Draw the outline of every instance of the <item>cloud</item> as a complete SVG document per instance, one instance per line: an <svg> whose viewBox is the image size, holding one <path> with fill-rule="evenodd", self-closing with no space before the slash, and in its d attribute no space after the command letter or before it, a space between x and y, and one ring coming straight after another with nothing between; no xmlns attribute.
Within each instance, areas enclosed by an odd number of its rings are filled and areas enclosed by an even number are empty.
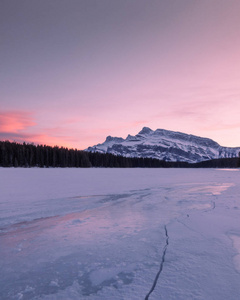
<svg viewBox="0 0 240 300"><path fill-rule="evenodd" d="M33 118L33 114L31 112L21 111L9 111L5 112L0 112L0 132L3 133L3 132L7 133L17 133L28 128L33 126L36 125Z"/></svg>
<svg viewBox="0 0 240 300"><path fill-rule="evenodd" d="M27 111L12 111L0 111L0 140L7 140L19 142L25 142L39 144L56 145L69 146L72 144L73 140L68 134L67 130L64 130L60 128L40 128L36 121L34 113Z"/></svg>
<svg viewBox="0 0 240 300"><path fill-rule="evenodd" d="M26 143L43 144L51 146L59 146L82 149L87 147L93 143L97 139L98 133L92 132L90 133L80 129L78 125L80 122L79 118L62 118L60 123L59 119L51 118L51 122L48 121L49 115L43 118L43 114L34 113L29 111L16 110L2 111L0 113L0 140L7 140L21 143L26 142Z"/></svg>
<svg viewBox="0 0 240 300"><path fill-rule="evenodd" d="M230 124L229 123L227 124L226 122L222 121L222 123L218 122L219 123L215 123L210 126L202 126L203 129L207 131L216 131L231 130L240 129L240 122L238 122Z"/></svg>

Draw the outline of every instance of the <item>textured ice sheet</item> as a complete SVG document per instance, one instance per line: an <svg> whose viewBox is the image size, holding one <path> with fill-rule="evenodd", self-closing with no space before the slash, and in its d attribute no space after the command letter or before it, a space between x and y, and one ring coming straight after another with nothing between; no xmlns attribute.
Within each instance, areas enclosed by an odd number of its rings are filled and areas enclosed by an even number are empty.
<svg viewBox="0 0 240 300"><path fill-rule="evenodd" d="M142 299L149 295L148 299L202 299L206 300L237 299L240 294L239 245L240 229L239 220L240 214L239 185L240 173L223 170L153 169L6 169L0 168L0 192L1 218L0 229L0 289L1 299Z"/></svg>

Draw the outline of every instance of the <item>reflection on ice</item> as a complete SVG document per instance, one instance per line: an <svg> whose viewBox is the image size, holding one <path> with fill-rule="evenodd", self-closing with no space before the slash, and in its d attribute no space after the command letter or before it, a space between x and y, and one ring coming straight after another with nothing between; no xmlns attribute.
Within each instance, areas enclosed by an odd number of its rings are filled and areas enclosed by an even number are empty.
<svg viewBox="0 0 240 300"><path fill-rule="evenodd" d="M223 171L231 171L235 172L238 171L236 172L240 171L240 169L229 169L225 168L223 169L218 169L216 170Z"/></svg>
<svg viewBox="0 0 240 300"><path fill-rule="evenodd" d="M230 187L234 185L233 183L225 183L223 184L217 184L207 185L205 184L191 188L187 191L190 193L194 193L198 194L200 193L216 195L220 195L222 192L226 190Z"/></svg>

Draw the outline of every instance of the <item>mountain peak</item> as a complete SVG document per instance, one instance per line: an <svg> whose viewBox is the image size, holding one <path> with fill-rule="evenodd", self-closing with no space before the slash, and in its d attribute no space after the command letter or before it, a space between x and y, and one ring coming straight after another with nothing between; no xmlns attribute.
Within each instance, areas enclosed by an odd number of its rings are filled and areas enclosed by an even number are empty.
<svg viewBox="0 0 240 300"><path fill-rule="evenodd" d="M148 127L143 127L142 130L137 134L149 134L150 133L154 131Z"/></svg>
<svg viewBox="0 0 240 300"><path fill-rule="evenodd" d="M105 143L108 142L120 142L124 141L124 139L120 137L116 137L108 136L107 137L105 141Z"/></svg>

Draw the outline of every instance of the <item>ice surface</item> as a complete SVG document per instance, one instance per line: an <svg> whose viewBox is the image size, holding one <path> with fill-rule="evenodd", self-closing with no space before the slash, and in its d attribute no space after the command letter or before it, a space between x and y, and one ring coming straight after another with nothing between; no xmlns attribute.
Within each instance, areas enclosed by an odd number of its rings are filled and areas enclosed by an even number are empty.
<svg viewBox="0 0 240 300"><path fill-rule="evenodd" d="M240 198L240 171L205 169L28 169L0 168L0 299L33 299L38 300L97 299L150 299L186 300L199 299L206 300L239 299L240 291Z"/></svg>
<svg viewBox="0 0 240 300"><path fill-rule="evenodd" d="M236 269L239 271L240 271L240 235L231 234L229 237L232 239L234 248L236 249L237 253L234 257L234 261Z"/></svg>

